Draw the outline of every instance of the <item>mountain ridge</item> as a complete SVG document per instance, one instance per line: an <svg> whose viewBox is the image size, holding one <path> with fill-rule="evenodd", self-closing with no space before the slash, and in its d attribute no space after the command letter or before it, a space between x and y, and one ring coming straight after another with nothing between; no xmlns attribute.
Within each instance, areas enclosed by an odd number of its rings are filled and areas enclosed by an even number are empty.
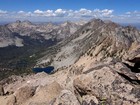
<svg viewBox="0 0 140 105"><path fill-rule="evenodd" d="M97 58L98 55L106 58L107 57L112 57L110 56L116 57L121 59L124 55L128 53L129 52L127 52L132 45L132 43L136 43L138 44L140 40L139 37L140 33L139 30L136 29L132 27L124 27L112 22L106 23L103 21L99 19L94 19L92 20L83 26L78 30L71 36L67 39L62 42L60 46L61 46L59 49L59 45L54 48L54 49L58 49L58 53L56 54L54 58L54 62L51 64L55 66L55 64L62 62L63 63L57 65L61 65L67 66L69 65L63 65L67 62L69 62L70 65L70 61L64 61L68 58L72 57L71 60L72 61L71 64L73 64L77 61L80 56L86 53L90 53L87 55L92 55L92 56ZM47 55L46 58L48 58L50 59ZM100 53L104 53L103 55ZM62 58L61 60L61 56L63 56ZM41 61L43 58L40 60ZM64 60L63 58L64 56ZM101 59L103 59L102 57ZM73 58L73 62L72 60ZM57 50L56 51L57 53ZM89 52L86 52L87 51ZM45 57L44 58L45 60Z"/></svg>
<svg viewBox="0 0 140 105"><path fill-rule="evenodd" d="M140 39L140 31L133 27L127 26L125 27L110 21L104 21L100 19L93 19L87 23L83 25L78 29L73 34L54 44L48 47L44 45L39 45L38 50L34 44L27 50L24 49L23 51L31 52L33 49L38 51L33 51L32 55L24 56L24 53L21 61L18 60L19 68L23 67L23 69L19 69L19 71L9 70L9 72L14 74L18 71L19 76L14 75L9 77L9 73L8 77L0 81L0 104L5 105L13 104L22 105L86 105L140 105L140 95L139 97L140 90ZM30 69L38 67L45 68L49 66L54 67L54 70L49 74L43 72L39 73L31 73ZM67 26L68 22L61 25L61 27ZM70 32L69 26L64 32ZM34 40L34 38L30 38L29 42ZM5 69L3 69L3 73L7 73ZM22 70L29 75L23 74ZM22 37L30 37L28 36L19 36ZM55 30L56 34L59 30ZM3 76L1 71L0 75ZM49 26L53 26L50 23ZM24 46L19 48L24 48ZM11 61L13 61L13 57ZM10 60L6 60L6 62Z"/></svg>

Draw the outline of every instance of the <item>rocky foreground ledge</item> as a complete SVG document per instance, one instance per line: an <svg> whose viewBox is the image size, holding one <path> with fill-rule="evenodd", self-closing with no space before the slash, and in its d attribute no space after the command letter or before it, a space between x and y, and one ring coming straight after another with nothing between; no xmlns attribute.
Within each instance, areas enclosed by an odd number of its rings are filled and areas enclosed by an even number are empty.
<svg viewBox="0 0 140 105"><path fill-rule="evenodd" d="M120 61L110 58L107 59L102 61L103 62L98 62L94 63L87 69L83 69L83 67L79 67L75 65L71 66L71 67L60 70L54 74L50 75L47 74L43 72L41 73L36 74L23 77L17 76L13 76L6 79L0 82L1 83L0 90L0 105L140 105L140 73L136 73L134 72L123 63Z"/></svg>

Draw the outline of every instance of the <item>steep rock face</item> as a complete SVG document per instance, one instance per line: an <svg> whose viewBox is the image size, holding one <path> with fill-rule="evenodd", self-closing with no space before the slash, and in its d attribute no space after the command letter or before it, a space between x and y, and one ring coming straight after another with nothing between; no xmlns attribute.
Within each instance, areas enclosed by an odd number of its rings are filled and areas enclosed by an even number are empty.
<svg viewBox="0 0 140 105"><path fill-rule="evenodd" d="M125 56L128 55L128 51L133 47L133 43L138 43L139 45L140 39L140 32L136 29L132 27L123 27L115 23L111 22L105 22L99 19L94 19L84 25L70 37L64 41L60 44L55 47L54 47L56 54L55 52L55 57L51 57L53 58L53 62L52 65L53 65L57 68L59 68L65 66L67 67L68 66L75 63L82 55L87 56L89 56L99 61L105 58L110 57L118 58L123 59L125 54ZM46 56L40 60L50 58L46 53Z"/></svg>
<svg viewBox="0 0 140 105"><path fill-rule="evenodd" d="M31 32L33 31L33 30L36 26L30 22L29 21L25 21L21 22L22 21L16 21L16 22L8 24L7 27L13 32L19 33L21 35L27 35Z"/></svg>
<svg viewBox="0 0 140 105"><path fill-rule="evenodd" d="M23 40L15 36L14 35L10 30L11 29L9 29L5 26L0 26L0 47L5 47L11 45L20 46L18 47L23 46L23 42L22 44Z"/></svg>
<svg viewBox="0 0 140 105"><path fill-rule="evenodd" d="M50 28L52 28L54 27L49 25L43 26L45 25L40 25L34 24L28 21L22 21L24 22L18 21L16 21L16 22L8 24L7 26L12 32L17 33L22 36L28 36L33 39L38 39L38 40L42 38L43 36L44 38L44 33L46 36L46 32L48 32ZM49 35L47 38L49 39Z"/></svg>
<svg viewBox="0 0 140 105"><path fill-rule="evenodd" d="M70 35L77 31L80 27L80 25L78 25L72 22L67 21L67 22L62 23L58 29L59 30L58 33L58 38L62 39L62 38L66 39L66 38L70 37Z"/></svg>
<svg viewBox="0 0 140 105"><path fill-rule="evenodd" d="M13 32L15 32L23 36L29 36L34 39L36 39L42 36L42 37L46 39L46 40L52 38L63 39L72 34L78 29L80 25L74 24L76 23L69 22L63 23L59 25L56 25L52 23L44 24L34 24L28 21L22 21L24 22L18 21L16 21L16 22L8 24L7 27Z"/></svg>

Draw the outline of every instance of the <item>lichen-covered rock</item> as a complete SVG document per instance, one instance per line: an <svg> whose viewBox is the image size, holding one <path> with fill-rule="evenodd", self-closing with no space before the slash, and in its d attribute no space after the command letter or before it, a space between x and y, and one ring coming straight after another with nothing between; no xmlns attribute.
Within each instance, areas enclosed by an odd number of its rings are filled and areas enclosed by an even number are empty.
<svg viewBox="0 0 140 105"><path fill-rule="evenodd" d="M80 105L79 100L78 102L77 98L74 93L69 90L62 90L60 94L56 99L57 100L53 100L55 101L49 104L51 105Z"/></svg>
<svg viewBox="0 0 140 105"><path fill-rule="evenodd" d="M82 105L91 105L89 104L94 105L98 105L99 104L98 100L95 96L91 95L84 95L82 98Z"/></svg>

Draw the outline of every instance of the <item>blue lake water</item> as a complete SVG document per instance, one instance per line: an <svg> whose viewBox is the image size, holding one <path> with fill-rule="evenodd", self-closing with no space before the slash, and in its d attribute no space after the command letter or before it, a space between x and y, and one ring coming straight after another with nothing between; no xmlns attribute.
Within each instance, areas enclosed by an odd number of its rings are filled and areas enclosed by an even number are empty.
<svg viewBox="0 0 140 105"><path fill-rule="evenodd" d="M33 70L33 72L37 73L41 72L45 72L49 74L53 72L54 68L53 66L49 66L45 68L35 68L31 69Z"/></svg>

